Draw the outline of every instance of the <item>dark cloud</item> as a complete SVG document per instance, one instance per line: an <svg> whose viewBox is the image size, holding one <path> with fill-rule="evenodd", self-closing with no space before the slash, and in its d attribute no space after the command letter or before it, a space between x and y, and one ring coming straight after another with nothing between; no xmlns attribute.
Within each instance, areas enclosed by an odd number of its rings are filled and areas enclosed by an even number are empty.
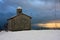
<svg viewBox="0 0 60 40"><path fill-rule="evenodd" d="M57 18L60 19L60 14L59 13L60 13L60 3L59 2L60 2L60 0L3 0L3 1L0 1L0 19L2 17L2 19L0 21L3 24L6 20L12 16L16 15L16 9L18 6L21 6L22 7L24 13L26 13L27 15L32 16L34 18L32 19L32 23L38 23L38 21L50 20L51 19L51 20L55 18L54 13L56 13L57 14ZM57 10L55 11L55 9ZM4 20L5 20L5 21ZM3 21L4 21L4 22Z"/></svg>

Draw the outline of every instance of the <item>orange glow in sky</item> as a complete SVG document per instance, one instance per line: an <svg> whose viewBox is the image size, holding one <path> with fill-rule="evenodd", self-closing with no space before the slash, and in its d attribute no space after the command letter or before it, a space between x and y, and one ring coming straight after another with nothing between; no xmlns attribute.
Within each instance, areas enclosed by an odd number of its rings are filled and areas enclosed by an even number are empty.
<svg viewBox="0 0 60 40"><path fill-rule="evenodd" d="M60 28L60 23L47 23L43 24L36 24L39 26L51 28Z"/></svg>
<svg viewBox="0 0 60 40"><path fill-rule="evenodd" d="M40 23L36 25L42 27L53 28L60 28L60 21L53 21L45 23L40 24L42 23Z"/></svg>

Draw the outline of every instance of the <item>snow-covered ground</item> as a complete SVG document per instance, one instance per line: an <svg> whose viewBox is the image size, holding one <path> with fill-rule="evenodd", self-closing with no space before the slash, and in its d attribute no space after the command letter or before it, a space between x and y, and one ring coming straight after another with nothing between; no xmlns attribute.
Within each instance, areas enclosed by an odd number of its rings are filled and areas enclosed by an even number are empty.
<svg viewBox="0 0 60 40"><path fill-rule="evenodd" d="M3 32L5 31L0 32L0 40L60 40L60 30L32 30L30 31L23 31L11 32Z"/></svg>

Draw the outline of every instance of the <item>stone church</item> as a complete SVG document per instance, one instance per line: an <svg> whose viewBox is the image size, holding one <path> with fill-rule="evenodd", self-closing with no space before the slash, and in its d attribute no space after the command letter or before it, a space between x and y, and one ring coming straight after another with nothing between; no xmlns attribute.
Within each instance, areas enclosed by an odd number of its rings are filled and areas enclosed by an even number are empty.
<svg viewBox="0 0 60 40"><path fill-rule="evenodd" d="M23 8L19 7L17 9L17 15L9 19L8 20L8 27L7 25L8 29L8 30L12 31L16 31L25 30L31 30L31 17L23 13L22 14L22 9Z"/></svg>

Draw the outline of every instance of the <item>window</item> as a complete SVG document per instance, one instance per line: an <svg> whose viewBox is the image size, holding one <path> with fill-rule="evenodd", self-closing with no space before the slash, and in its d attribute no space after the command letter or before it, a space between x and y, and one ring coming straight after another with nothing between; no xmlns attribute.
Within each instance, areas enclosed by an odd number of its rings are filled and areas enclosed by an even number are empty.
<svg viewBox="0 0 60 40"><path fill-rule="evenodd" d="M14 20L13 24L16 25L16 22Z"/></svg>

